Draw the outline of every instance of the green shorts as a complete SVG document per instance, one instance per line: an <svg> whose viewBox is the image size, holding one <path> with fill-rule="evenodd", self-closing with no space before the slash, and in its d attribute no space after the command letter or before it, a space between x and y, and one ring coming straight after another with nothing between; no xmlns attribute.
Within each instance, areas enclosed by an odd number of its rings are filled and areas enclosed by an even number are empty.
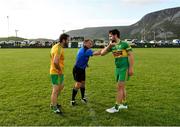
<svg viewBox="0 0 180 127"><path fill-rule="evenodd" d="M61 84L62 86L64 79L64 75L63 74L61 75L53 74L49 75L51 76L51 81L52 85L57 85Z"/></svg>
<svg viewBox="0 0 180 127"><path fill-rule="evenodd" d="M128 69L129 68L116 68L115 70L115 74L116 80L117 82L121 81L125 81L129 80Z"/></svg>

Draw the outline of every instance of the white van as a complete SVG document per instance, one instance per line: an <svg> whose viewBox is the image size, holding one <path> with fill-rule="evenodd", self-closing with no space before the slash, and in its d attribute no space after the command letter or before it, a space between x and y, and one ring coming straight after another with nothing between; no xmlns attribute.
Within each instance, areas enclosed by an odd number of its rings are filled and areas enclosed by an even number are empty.
<svg viewBox="0 0 180 127"><path fill-rule="evenodd" d="M180 43L180 40L178 39L173 39L172 43L173 42L175 44L176 44Z"/></svg>

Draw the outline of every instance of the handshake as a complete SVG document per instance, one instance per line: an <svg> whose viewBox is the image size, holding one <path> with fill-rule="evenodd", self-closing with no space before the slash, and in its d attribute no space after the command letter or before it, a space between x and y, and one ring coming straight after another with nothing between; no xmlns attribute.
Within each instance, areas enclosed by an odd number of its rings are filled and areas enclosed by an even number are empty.
<svg viewBox="0 0 180 127"><path fill-rule="evenodd" d="M109 43L110 46L115 46L117 44L115 40L110 40Z"/></svg>

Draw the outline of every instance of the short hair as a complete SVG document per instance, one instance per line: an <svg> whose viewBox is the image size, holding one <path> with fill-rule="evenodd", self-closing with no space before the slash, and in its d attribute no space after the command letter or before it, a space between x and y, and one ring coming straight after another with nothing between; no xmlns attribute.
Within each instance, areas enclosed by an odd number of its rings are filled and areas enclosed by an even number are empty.
<svg viewBox="0 0 180 127"><path fill-rule="evenodd" d="M109 34L116 35L117 35L118 38L120 38L120 31L117 29L112 29L114 30L110 30L109 33Z"/></svg>
<svg viewBox="0 0 180 127"><path fill-rule="evenodd" d="M90 39L86 39L85 38L84 43L87 43L89 41L94 42Z"/></svg>
<svg viewBox="0 0 180 127"><path fill-rule="evenodd" d="M66 39L70 36L69 35L64 33L60 35L59 40L60 44L63 40L68 40Z"/></svg>

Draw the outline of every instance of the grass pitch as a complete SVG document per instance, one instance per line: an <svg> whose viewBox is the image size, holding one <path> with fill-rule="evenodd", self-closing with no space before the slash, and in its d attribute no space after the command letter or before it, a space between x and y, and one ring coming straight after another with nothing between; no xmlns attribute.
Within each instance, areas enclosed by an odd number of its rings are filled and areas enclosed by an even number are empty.
<svg viewBox="0 0 180 127"><path fill-rule="evenodd" d="M111 54L101 57L91 57L89 63L90 68L87 68L86 89L86 94L89 101L87 105L82 104L80 101L80 91L76 97L78 105L74 107L70 107L71 91L74 84L72 73L72 70L75 60L77 49L65 49L65 87L58 101L62 104L64 112L64 116L59 116L52 113L49 107L50 101L51 87L49 73L49 66L50 60L49 55L50 49L0 49L0 125L82 125L80 126L88 125L100 125L104 126L109 125L114 126L143 125L141 126L150 125L159 125L163 126L168 125L180 125L180 48L163 48L147 49L134 49L135 59L135 74L126 85L128 96L128 101L129 109L120 111L119 113L111 114L106 113L105 109L114 105L115 101L116 84L114 76L114 60Z"/></svg>

